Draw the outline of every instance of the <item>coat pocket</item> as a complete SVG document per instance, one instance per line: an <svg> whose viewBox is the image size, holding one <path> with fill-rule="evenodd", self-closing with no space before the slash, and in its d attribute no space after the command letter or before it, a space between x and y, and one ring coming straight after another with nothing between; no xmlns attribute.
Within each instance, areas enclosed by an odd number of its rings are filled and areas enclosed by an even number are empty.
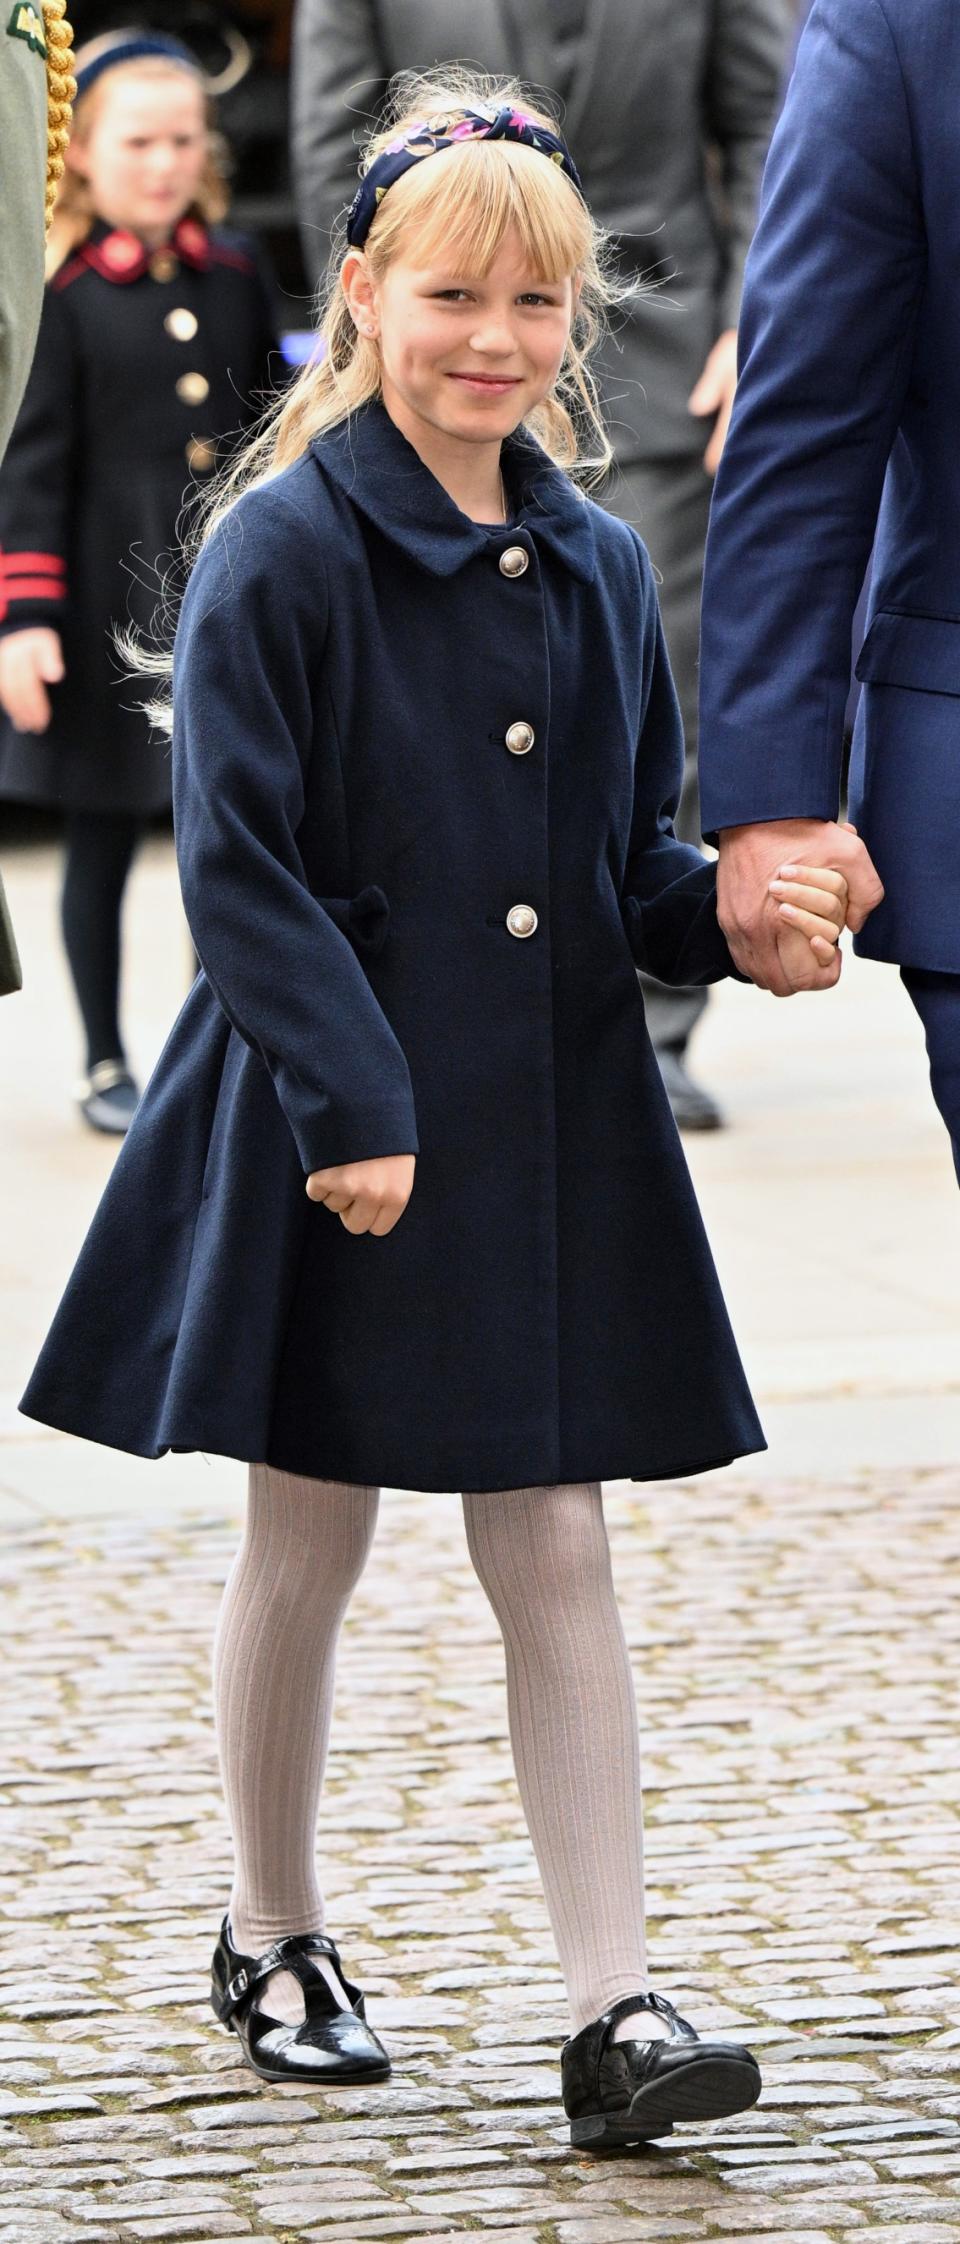
<svg viewBox="0 0 960 2244"><path fill-rule="evenodd" d="M891 685L928 693L960 697L960 620L915 614L907 611L880 609L873 619L856 666L857 679L872 685Z"/></svg>

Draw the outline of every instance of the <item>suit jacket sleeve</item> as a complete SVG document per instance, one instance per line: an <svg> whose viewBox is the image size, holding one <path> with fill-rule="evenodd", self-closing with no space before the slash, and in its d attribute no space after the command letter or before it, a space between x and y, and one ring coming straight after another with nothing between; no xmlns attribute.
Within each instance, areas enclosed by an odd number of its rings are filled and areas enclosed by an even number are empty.
<svg viewBox="0 0 960 2244"><path fill-rule="evenodd" d="M407 1063L350 943L308 886L297 838L305 803L305 776L323 703L324 569L318 536L297 507L268 489L253 491L235 507L204 549L187 589L174 650L174 820L185 909L203 969L232 1025L268 1067L307 1174L321 1166L418 1150L413 1099Z"/></svg>
<svg viewBox="0 0 960 2244"><path fill-rule="evenodd" d="M66 611L69 521L76 467L80 374L74 325L66 301L53 286L45 290L37 347L23 401L0 472L0 636L40 625L61 629Z"/></svg>
<svg viewBox="0 0 960 2244"><path fill-rule="evenodd" d="M700 780L703 830L709 838L730 825L789 817L831 819L837 817L852 621L873 539L886 467L904 404L925 271L925 241L906 96L894 39L881 0L819 0L800 46L797 66L767 167L760 224L748 264L740 338L740 387L715 492L707 551L701 655Z"/></svg>
<svg viewBox="0 0 960 2244"><path fill-rule="evenodd" d="M663 982L679 987L706 984L728 976L741 980L718 922L716 907L717 866L693 846L680 841L673 830L684 771L684 730L668 659L653 574L646 552L637 536L641 566L643 615L643 700L636 761L634 809L630 842L620 901L624 924L637 966Z"/></svg>
<svg viewBox="0 0 960 2244"><path fill-rule="evenodd" d="M377 116L386 88L387 76L379 42L373 0L298 0L294 24L292 96L292 144L294 177L305 260L310 276L316 281L325 271L330 249L331 227L357 191L358 171L357 129Z"/></svg>
<svg viewBox="0 0 960 2244"><path fill-rule="evenodd" d="M762 170L780 104L793 24L793 0L717 0L705 85L707 133L720 149L727 220L724 275L719 306L720 327L727 330L738 325L745 262L755 227Z"/></svg>

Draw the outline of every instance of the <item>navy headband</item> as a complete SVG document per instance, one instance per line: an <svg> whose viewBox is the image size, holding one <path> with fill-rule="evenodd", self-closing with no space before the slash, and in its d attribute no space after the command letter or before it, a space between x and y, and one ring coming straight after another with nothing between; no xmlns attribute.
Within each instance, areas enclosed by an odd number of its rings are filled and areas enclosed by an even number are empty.
<svg viewBox="0 0 960 2244"><path fill-rule="evenodd" d="M199 76L203 76L197 59L188 47L175 38L159 33L133 33L119 37L117 41L74 69L78 100L103 73L119 64L156 56L168 59L191 68Z"/></svg>
<svg viewBox="0 0 960 2244"><path fill-rule="evenodd" d="M478 110L457 111L453 116L439 116L413 125L377 155L362 178L347 218L347 242L356 249L364 244L382 200L391 185L422 159L468 140L506 140L537 150L560 167L583 198L580 178L564 140L511 104L485 113Z"/></svg>

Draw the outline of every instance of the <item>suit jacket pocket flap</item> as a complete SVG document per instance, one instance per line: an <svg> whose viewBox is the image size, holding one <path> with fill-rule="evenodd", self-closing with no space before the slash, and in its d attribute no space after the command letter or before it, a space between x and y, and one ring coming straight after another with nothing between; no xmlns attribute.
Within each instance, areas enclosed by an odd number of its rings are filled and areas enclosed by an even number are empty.
<svg viewBox="0 0 960 2244"><path fill-rule="evenodd" d="M960 697L960 621L882 609L874 617L856 667L856 676L870 684L886 684Z"/></svg>

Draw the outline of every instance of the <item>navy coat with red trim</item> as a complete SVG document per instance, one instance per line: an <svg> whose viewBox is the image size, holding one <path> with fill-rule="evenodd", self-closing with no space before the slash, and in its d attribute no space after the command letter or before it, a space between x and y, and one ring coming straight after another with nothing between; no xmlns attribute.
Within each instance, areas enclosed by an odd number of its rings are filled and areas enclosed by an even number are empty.
<svg viewBox="0 0 960 2244"><path fill-rule="evenodd" d="M715 911L715 868L673 834L683 743L649 561L635 531L583 498L535 446L515 437L502 455L516 521L488 530L460 513L378 404L370 406L236 506L204 550L188 587L175 648L174 816L185 905L203 967L144 1095L23 1403L32 1417L145 1456L193 1447L348 1482L469 1490L694 1472L763 1446L644 1017L635 965L683 985L732 972ZM304 1192L304 1173L330 1163L419 1150L412 1200L389 1238L355 1237Z"/></svg>
<svg viewBox="0 0 960 2244"><path fill-rule="evenodd" d="M116 625L151 630L167 574L176 582L177 529L185 499L208 479L217 448L256 417L279 366L268 283L252 246L241 236L183 219L169 245L150 254L136 236L100 225L48 283L35 361L0 477L0 635L43 623L62 636L67 676L52 692L53 718L45 735L19 735L5 719L0 724L0 795L71 808L149 813L170 804L170 750L150 735L138 687L125 675L111 636Z"/></svg>

